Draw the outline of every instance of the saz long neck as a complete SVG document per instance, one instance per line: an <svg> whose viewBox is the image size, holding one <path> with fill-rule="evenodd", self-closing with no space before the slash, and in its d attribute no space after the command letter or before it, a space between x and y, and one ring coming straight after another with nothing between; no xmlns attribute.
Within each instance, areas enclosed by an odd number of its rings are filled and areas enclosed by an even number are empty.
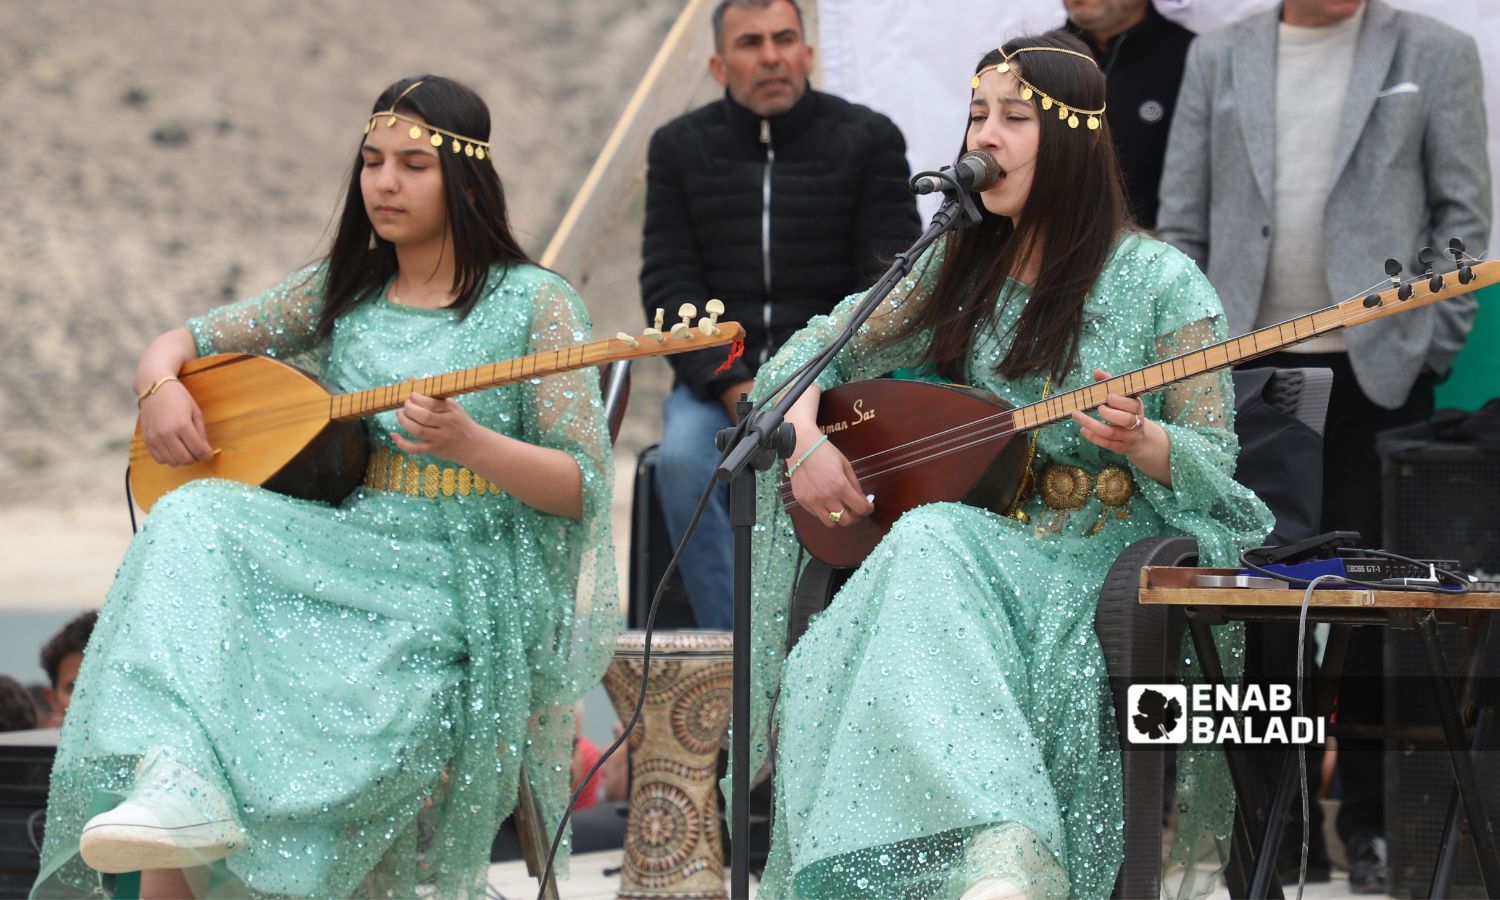
<svg viewBox="0 0 1500 900"><path fill-rule="evenodd" d="M1027 430L1067 418L1075 411L1093 409L1103 404L1110 393L1136 396L1197 375L1236 365L1315 337L1468 293L1500 281L1500 260L1473 265L1473 278L1466 284L1459 284L1456 272L1445 273L1443 286L1434 292L1426 279L1411 285L1411 296L1401 301L1395 286L1377 295L1356 298L1124 374L1116 376L1013 410L1013 429Z"/></svg>
<svg viewBox="0 0 1500 900"><path fill-rule="evenodd" d="M336 421L350 421L398 408L415 392L436 397L449 397L620 360L699 350L743 340L744 330L737 322L718 322L715 334L706 335L696 328L655 341L644 337L640 340L605 339L400 383L330 396L329 418Z"/></svg>

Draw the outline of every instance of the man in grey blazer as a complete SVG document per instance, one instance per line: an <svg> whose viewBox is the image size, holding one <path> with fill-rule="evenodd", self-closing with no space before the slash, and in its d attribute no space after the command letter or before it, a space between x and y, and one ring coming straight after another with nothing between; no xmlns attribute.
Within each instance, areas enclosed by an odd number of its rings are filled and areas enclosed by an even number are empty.
<svg viewBox="0 0 1500 900"><path fill-rule="evenodd" d="M1479 56L1474 39L1428 17L1393 9L1379 0L1286 0L1281 6L1199 38L1190 51L1165 159L1158 227L1162 237L1196 259L1220 294L1233 335L1269 325L1368 291L1384 279L1383 260L1394 256L1414 275L1419 248L1447 249L1450 237L1461 237L1472 254L1483 254L1491 231L1490 184ZM1328 366L1335 374L1326 433L1322 528L1360 531L1365 546L1381 545L1380 472L1374 433L1431 415L1434 379L1447 372L1473 321L1475 302L1469 295L1393 316L1274 355L1253 365ZM1344 795L1337 825L1349 851L1351 887L1358 892L1384 892L1381 744L1344 739L1338 755ZM1379 721L1380 630L1354 629L1338 709L1341 721ZM1293 650L1269 667L1284 671L1295 663ZM1282 643L1265 633L1268 657ZM1300 827L1288 829L1300 844Z"/></svg>

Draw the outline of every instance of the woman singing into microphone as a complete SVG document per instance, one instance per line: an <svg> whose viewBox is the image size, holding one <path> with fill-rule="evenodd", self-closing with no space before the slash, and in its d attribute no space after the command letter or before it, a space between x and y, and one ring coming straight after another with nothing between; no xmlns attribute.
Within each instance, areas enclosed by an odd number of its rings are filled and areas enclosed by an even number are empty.
<svg viewBox="0 0 1500 900"><path fill-rule="evenodd" d="M1097 592L1112 561L1133 541L1159 534L1194 534L1206 563L1223 565L1269 530L1266 507L1231 478L1237 454L1228 374L1206 374L1141 398L1113 395L1098 409L1033 433L1030 486L1009 516L958 503L933 503L904 514L795 645L784 654L789 589L803 562L778 490L782 472L761 480L759 506L769 536L756 544L754 766L775 746L777 789L773 844L760 896L1106 897L1122 860L1120 759L1103 658L1093 629ZM788 463L794 500L831 528L846 527L873 511L849 460L822 439L815 420L821 390L905 367L919 367L1022 405L1221 340L1226 329L1218 296L1188 257L1132 227L1106 122L1104 76L1075 37L1053 34L1011 41L978 61L964 147L993 155L1002 177L979 195L984 221L935 245L791 411L798 444ZM845 324L859 298L852 297L791 339L756 380L766 391L819 351Z"/></svg>

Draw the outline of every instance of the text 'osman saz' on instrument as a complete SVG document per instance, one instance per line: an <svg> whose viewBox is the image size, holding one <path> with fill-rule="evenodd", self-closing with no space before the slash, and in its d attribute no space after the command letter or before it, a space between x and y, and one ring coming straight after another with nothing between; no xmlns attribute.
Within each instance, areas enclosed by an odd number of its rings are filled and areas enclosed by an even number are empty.
<svg viewBox="0 0 1500 900"><path fill-rule="evenodd" d="M337 503L363 481L369 452L362 418L401 407L413 392L436 397L450 397L619 360L673 354L735 343L732 355L743 351L744 330L738 323L717 321L724 310L722 302L710 299L696 329L690 323L696 308L684 303L677 312L683 320L664 332L663 311L657 310L654 326L635 337L621 332L616 337L400 383L346 393L332 393L306 371L265 357L239 353L211 355L188 362L178 376L200 408L213 457L206 461L178 467L154 461L143 442L139 419L130 447L130 486L135 501L146 511L163 495L188 481L208 477L228 479L303 498Z"/></svg>
<svg viewBox="0 0 1500 900"><path fill-rule="evenodd" d="M783 479L781 501L792 517L799 539L814 557L837 568L858 566L905 511L930 502L961 501L1005 514L1014 503L1028 465L1026 441L1013 441L1013 437L1104 404L1108 393L1137 396L1189 378L1242 363L1314 337L1464 294L1500 282L1500 261L1479 262L1466 256L1462 241L1454 238L1448 251L1459 268L1445 276L1431 270L1438 254L1425 247L1418 257L1427 272L1404 284L1399 260L1386 262L1391 288L1354 299L1017 408L981 390L920 381L876 379L850 383L822 393L818 417L820 428L848 459L863 491L874 497L874 513L845 527L832 527L796 503L788 480Z"/></svg>

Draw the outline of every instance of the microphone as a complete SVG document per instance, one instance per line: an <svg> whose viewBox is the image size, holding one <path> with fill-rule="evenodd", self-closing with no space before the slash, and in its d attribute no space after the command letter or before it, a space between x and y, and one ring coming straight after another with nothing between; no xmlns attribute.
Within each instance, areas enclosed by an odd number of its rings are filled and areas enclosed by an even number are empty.
<svg viewBox="0 0 1500 900"><path fill-rule="evenodd" d="M959 187L965 191L980 192L994 185L1001 175L998 164L992 155L982 150L973 150L963 154L951 168L946 168L942 171L958 182ZM923 195L935 192L948 192L952 190L952 181L935 173L923 173L913 178L909 186L914 194Z"/></svg>

